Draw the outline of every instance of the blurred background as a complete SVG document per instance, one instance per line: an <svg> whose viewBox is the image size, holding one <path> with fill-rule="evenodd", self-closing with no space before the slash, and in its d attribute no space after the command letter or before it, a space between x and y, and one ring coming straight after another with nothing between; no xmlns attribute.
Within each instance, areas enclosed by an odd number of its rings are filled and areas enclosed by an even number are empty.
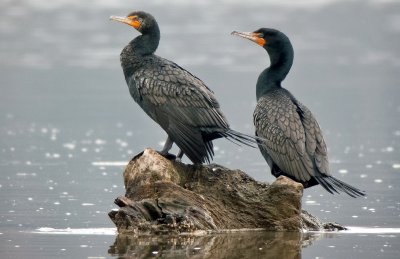
<svg viewBox="0 0 400 259"><path fill-rule="evenodd" d="M130 97L119 62L120 50L139 33L129 26L109 21L109 15L125 15L134 10L144 10L154 15L160 25L161 39L157 54L179 64L203 80L213 90L233 128L244 133L253 134L252 114L255 106L255 86L258 74L270 64L266 51L255 44L230 35L232 30L253 31L261 27L281 29L291 40L295 51L294 65L283 85L313 112L324 132L329 151L332 173L338 178L367 192L367 198L352 199L345 195L331 195L318 186L304 191L303 208L325 221L336 221L344 225L359 226L399 227L400 205L400 2L393 0L314 0L300 1L280 0L263 1L253 0L157 1L55 0L2 0L0 4L0 173L0 238L7 240L0 245L9 254L26 242L18 233L43 227L60 228L108 228L114 226L106 214L113 208L114 197L124 194L122 174L125 163L148 146L160 150L167 135L149 118ZM265 161L257 149L236 146L227 141L217 140L215 144L216 154L214 162L228 167L242 169L257 180L270 182L274 180Z"/></svg>

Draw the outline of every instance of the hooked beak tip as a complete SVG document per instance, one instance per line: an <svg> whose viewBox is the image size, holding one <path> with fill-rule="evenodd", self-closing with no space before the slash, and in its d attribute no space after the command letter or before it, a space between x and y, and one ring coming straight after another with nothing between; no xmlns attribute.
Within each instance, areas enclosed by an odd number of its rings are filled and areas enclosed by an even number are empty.
<svg viewBox="0 0 400 259"><path fill-rule="evenodd" d="M256 33L252 32L242 32L234 31L230 34L233 35L235 35L249 40L254 42L261 46L264 46L265 42L266 43L265 39L259 37Z"/></svg>
<svg viewBox="0 0 400 259"><path fill-rule="evenodd" d="M109 17L110 20L119 22L123 22L127 19L124 17L123 17L113 15Z"/></svg>

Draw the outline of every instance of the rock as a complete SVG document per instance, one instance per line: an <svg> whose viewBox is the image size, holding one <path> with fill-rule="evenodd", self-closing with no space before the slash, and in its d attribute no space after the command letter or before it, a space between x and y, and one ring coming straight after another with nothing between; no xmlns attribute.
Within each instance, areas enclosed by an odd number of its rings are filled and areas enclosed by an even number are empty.
<svg viewBox="0 0 400 259"><path fill-rule="evenodd" d="M270 185L258 182L240 170L231 170L215 164L207 165L187 165L179 162L168 160L151 149L145 149L143 153L139 154L130 161L124 172L124 180L126 192L125 197L118 197L114 202L121 208L117 211L112 211L108 214L117 227L119 233L127 233L139 235L165 234L188 234L193 235L211 232L221 232L242 229L263 229L271 231L284 231L321 230L325 227L319 220L301 209L301 200L304 186L284 176L279 177Z"/></svg>

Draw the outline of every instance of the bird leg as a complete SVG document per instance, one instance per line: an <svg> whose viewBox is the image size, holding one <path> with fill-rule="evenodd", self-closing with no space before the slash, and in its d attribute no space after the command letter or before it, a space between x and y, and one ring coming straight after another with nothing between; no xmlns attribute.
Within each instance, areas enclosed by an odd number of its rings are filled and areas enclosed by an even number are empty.
<svg viewBox="0 0 400 259"><path fill-rule="evenodd" d="M185 153L181 150L183 149L180 149L176 157L176 161L181 162L182 158L184 154Z"/></svg>
<svg viewBox="0 0 400 259"><path fill-rule="evenodd" d="M167 152L172 148L173 142L169 136L168 137L166 141L162 150L161 151L157 151L159 154L170 160L174 159L177 157L174 155Z"/></svg>
<svg viewBox="0 0 400 259"><path fill-rule="evenodd" d="M271 170L271 174L277 178L281 175L285 175L284 172L282 172L280 168L275 164L273 164Z"/></svg>
<svg viewBox="0 0 400 259"><path fill-rule="evenodd" d="M159 153L164 156L169 153L167 152L172 148L173 142L169 136L168 137L165 143L163 148Z"/></svg>

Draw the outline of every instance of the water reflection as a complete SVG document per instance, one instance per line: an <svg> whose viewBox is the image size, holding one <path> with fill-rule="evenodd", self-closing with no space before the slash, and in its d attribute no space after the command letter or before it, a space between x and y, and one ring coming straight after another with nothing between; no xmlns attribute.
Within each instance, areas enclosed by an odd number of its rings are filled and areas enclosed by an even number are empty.
<svg viewBox="0 0 400 259"><path fill-rule="evenodd" d="M286 258L301 258L301 254L302 248L309 246L314 240L318 238L318 235L309 233L277 232L279 233L269 232L242 232L240 233L235 233L194 237L185 236L171 237L136 237L119 234L116 238L115 242L108 251L110 255L126 258L141 258L156 257L179 258Z"/></svg>

